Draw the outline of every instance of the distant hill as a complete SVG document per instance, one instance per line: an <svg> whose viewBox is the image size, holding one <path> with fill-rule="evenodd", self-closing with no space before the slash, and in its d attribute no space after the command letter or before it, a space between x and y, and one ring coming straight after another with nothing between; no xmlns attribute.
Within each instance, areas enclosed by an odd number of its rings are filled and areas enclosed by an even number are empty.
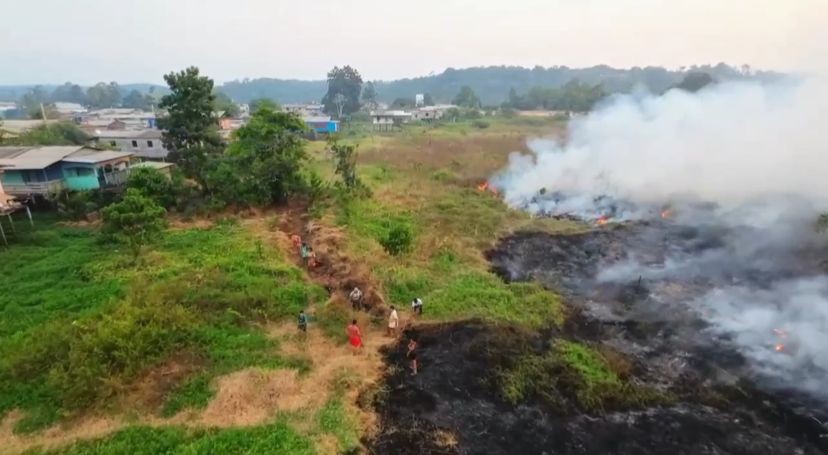
<svg viewBox="0 0 828 455"><path fill-rule="evenodd" d="M440 74L392 81L375 81L379 101L390 102L397 98L411 98L418 93L430 93L436 102L449 102L465 84L471 86L485 104L499 104L507 99L511 87L521 94L533 87L559 87L574 79L590 85L602 84L605 91L612 93L628 91L637 86L642 86L657 94L679 84L689 72L706 72L719 81L750 78L767 79L779 77L780 73L768 72L753 72L746 68L737 68L721 63L717 65L694 66L675 71L659 67L620 69L602 65L585 68L571 68L563 66L526 68L513 66L495 66L460 69L449 68ZM287 79L258 78L232 81L220 85L219 89L238 102L245 102L264 97L274 99L282 103L295 103L319 101L326 91L326 82L322 80L311 81ZM32 85L0 86L0 101L17 101ZM119 87L124 95L134 89L147 93L153 86L157 94L167 92L166 87L152 84L124 84ZM50 93L57 85L43 85Z"/></svg>

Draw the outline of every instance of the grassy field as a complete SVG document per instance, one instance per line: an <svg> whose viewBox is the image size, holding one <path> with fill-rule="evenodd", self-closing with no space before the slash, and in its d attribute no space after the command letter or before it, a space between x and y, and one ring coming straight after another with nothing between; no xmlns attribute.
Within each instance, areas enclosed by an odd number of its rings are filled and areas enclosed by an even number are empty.
<svg viewBox="0 0 828 455"><path fill-rule="evenodd" d="M329 397L321 407L305 412L279 413L264 423L242 427L208 428L161 420L206 408L216 396L217 380L252 366L264 371L294 371L299 375L313 374L314 362L305 353L282 349L279 339L268 335L268 327L291 319L298 310L327 300L327 293L254 229L274 222L230 218L217 222L184 224L166 232L135 263L129 253L99 239L95 227L65 225L44 217L0 257L0 416L20 411L13 432L37 436L40 429L93 414L132 416L135 422L104 438L71 443L51 453L71 454L150 453L342 453L359 446L363 430L353 417L348 396L335 385L323 384ZM363 129L344 134L344 141L359 144L359 176L374 192L368 199L329 199L311 209L320 224L343 231L347 256L369 267L387 301L405 308L414 296L425 300L425 320L440 321L474 317L533 328L562 325L567 313L559 296L532 283L505 283L491 273L483 254L502 235L522 229L567 233L585 229L570 221L536 219L507 207L496 195L475 188L505 164L509 152L525 150L525 138L560 133L563 126L546 119L501 119L436 126L413 126L395 134L372 135ZM599 407L604 389L614 394L627 390L616 365L590 347L568 342L547 355L522 359L502 377L505 393L520 402L562 365L579 378L585 407ZM401 256L388 255L379 242L394 226L407 225L415 235L412 250ZM326 179L333 179L333 166L322 142L309 143L316 170ZM331 333L339 333L347 314L319 312L314 323Z"/></svg>

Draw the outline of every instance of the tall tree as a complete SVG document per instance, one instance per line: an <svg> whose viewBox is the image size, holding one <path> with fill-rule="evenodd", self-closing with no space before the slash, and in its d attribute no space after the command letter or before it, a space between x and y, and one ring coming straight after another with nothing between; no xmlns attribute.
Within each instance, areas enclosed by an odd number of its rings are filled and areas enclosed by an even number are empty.
<svg viewBox="0 0 828 455"><path fill-rule="evenodd" d="M122 200L107 207L102 210L102 215L105 231L124 243L130 248L135 258L139 255L142 247L163 231L165 224L164 218L166 211L153 200L135 188L128 188Z"/></svg>
<svg viewBox="0 0 828 455"><path fill-rule="evenodd" d="M278 103L268 98L259 98L252 100L249 104L251 114L254 114L260 110L266 108L271 110L276 111L280 110Z"/></svg>
<svg viewBox="0 0 828 455"><path fill-rule="evenodd" d="M306 180L302 172L303 165L307 158L303 136L306 130L304 122L294 114L274 111L268 108L260 108L251 118L249 122L235 133L236 140L229 145L226 153L218 162L210 176L211 185L219 199L229 203L240 203L254 205L264 205L275 202L284 202L291 195L304 189L306 185Z"/></svg>
<svg viewBox="0 0 828 455"><path fill-rule="evenodd" d="M120 88L116 82L111 82L108 84L100 82L87 89L87 101L91 107L98 108L104 108L113 107L119 105L121 98Z"/></svg>
<svg viewBox="0 0 828 455"><path fill-rule="evenodd" d="M327 82L328 86L326 95L322 99L322 103L325 107L325 112L331 114L337 114L341 117L358 111L360 107L360 97L363 80L361 76L357 70L349 66L335 67L327 74ZM344 102L338 103L337 95L344 97Z"/></svg>
<svg viewBox="0 0 828 455"><path fill-rule="evenodd" d="M479 108L481 105L481 101L470 86L463 86L460 91L453 100L453 104L461 107L472 108Z"/></svg>
<svg viewBox="0 0 828 455"><path fill-rule="evenodd" d="M50 97L52 102L68 102L77 103L83 105L87 104L86 94L80 86L76 84L72 84L71 82L66 82L66 83L55 88Z"/></svg>
<svg viewBox="0 0 828 455"><path fill-rule="evenodd" d="M162 138L164 146L170 151L169 158L176 163L186 176L195 179L204 186L205 180L206 164L210 155L220 153L222 149L222 144L213 110L215 98L213 92L214 83L210 78L200 75L197 67L190 67L178 72L173 72L163 76L172 92L162 98L159 107L167 110L167 115L158 119L158 125L164 132Z"/></svg>
<svg viewBox="0 0 828 455"><path fill-rule="evenodd" d="M28 90L22 97L19 104L23 107L29 117L34 118L42 118L41 109L41 104L46 104L49 100L49 95L45 88L38 85Z"/></svg>
<svg viewBox="0 0 828 455"><path fill-rule="evenodd" d="M362 93L361 97L362 103L365 106L369 109L375 109L377 105L377 97L376 88L373 82L369 81L364 84L362 89Z"/></svg>
<svg viewBox="0 0 828 455"><path fill-rule="evenodd" d="M431 94L429 93L425 93L424 96L423 104L426 106L434 106L435 104L434 100Z"/></svg>

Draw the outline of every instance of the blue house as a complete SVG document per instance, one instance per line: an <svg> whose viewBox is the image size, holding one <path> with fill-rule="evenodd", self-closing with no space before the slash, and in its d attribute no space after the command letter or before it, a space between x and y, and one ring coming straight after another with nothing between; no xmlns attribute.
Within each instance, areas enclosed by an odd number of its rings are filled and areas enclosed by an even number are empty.
<svg viewBox="0 0 828 455"><path fill-rule="evenodd" d="M132 153L96 149L82 146L48 146L44 147L0 147L0 164L5 170L0 177L6 193L16 196L50 196L65 190L89 190L121 185L125 182L128 174Z"/></svg>
<svg viewBox="0 0 828 455"><path fill-rule="evenodd" d="M328 117L304 117L303 120L308 127L317 133L326 134L331 134L339 131L339 122Z"/></svg>

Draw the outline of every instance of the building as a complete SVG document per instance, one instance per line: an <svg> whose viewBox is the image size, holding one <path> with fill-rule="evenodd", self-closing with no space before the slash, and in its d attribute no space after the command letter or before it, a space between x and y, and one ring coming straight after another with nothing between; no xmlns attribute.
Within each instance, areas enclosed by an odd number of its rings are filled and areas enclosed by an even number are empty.
<svg viewBox="0 0 828 455"><path fill-rule="evenodd" d="M4 101L0 101L0 114L3 114L4 112L13 111L17 110L17 106L16 102Z"/></svg>
<svg viewBox="0 0 828 455"><path fill-rule="evenodd" d="M412 119L416 121L424 121L428 122L438 120L443 117L448 110L458 107L454 105L443 104L441 105L427 106L421 107L412 112Z"/></svg>
<svg viewBox="0 0 828 455"><path fill-rule="evenodd" d="M30 130L44 125L58 122L58 120L51 119L53 120L3 120L0 126L0 132L9 137L15 137Z"/></svg>
<svg viewBox="0 0 828 455"><path fill-rule="evenodd" d="M92 143L97 146L110 147L114 147L123 152L127 152L133 154L137 157L152 160L165 160L169 152L164 146L162 140L162 131L155 129L145 129L143 130L98 130L90 134L92 137Z"/></svg>
<svg viewBox="0 0 828 455"><path fill-rule="evenodd" d="M340 126L339 122L326 116L319 116L317 117L304 117L303 120L308 127L315 132L321 134L330 134L338 132Z"/></svg>
<svg viewBox="0 0 828 455"><path fill-rule="evenodd" d="M412 118L412 114L408 112L400 110L390 110L382 112L371 112L373 128L376 131L392 131L395 127L399 128L404 124L409 122Z"/></svg>
<svg viewBox="0 0 828 455"><path fill-rule="evenodd" d="M309 104L288 104L282 105L282 111L296 114L301 117L322 117L325 115L324 110L324 106L320 104L313 103Z"/></svg>
<svg viewBox="0 0 828 455"><path fill-rule="evenodd" d="M0 211L8 205L12 201L13 197L6 193L5 192L2 185L2 180L3 172L6 167L4 166L0 166Z"/></svg>
<svg viewBox="0 0 828 455"><path fill-rule="evenodd" d="M123 129L140 130L156 128L156 113L143 111L139 109L123 108L106 108L91 111L74 116L74 121L87 131L96 129ZM115 127L110 128L109 125L115 125Z"/></svg>
<svg viewBox="0 0 828 455"><path fill-rule="evenodd" d="M49 197L64 190L85 190L98 189L122 185L127 179L132 153L102 150L81 146L15 147L0 147L0 166L4 167L2 175L2 185L6 193L13 196L34 196Z"/></svg>
<svg viewBox="0 0 828 455"><path fill-rule="evenodd" d="M58 115L62 118L72 118L80 114L87 112L87 109L80 104L76 103L64 102L54 102L51 106Z"/></svg>

